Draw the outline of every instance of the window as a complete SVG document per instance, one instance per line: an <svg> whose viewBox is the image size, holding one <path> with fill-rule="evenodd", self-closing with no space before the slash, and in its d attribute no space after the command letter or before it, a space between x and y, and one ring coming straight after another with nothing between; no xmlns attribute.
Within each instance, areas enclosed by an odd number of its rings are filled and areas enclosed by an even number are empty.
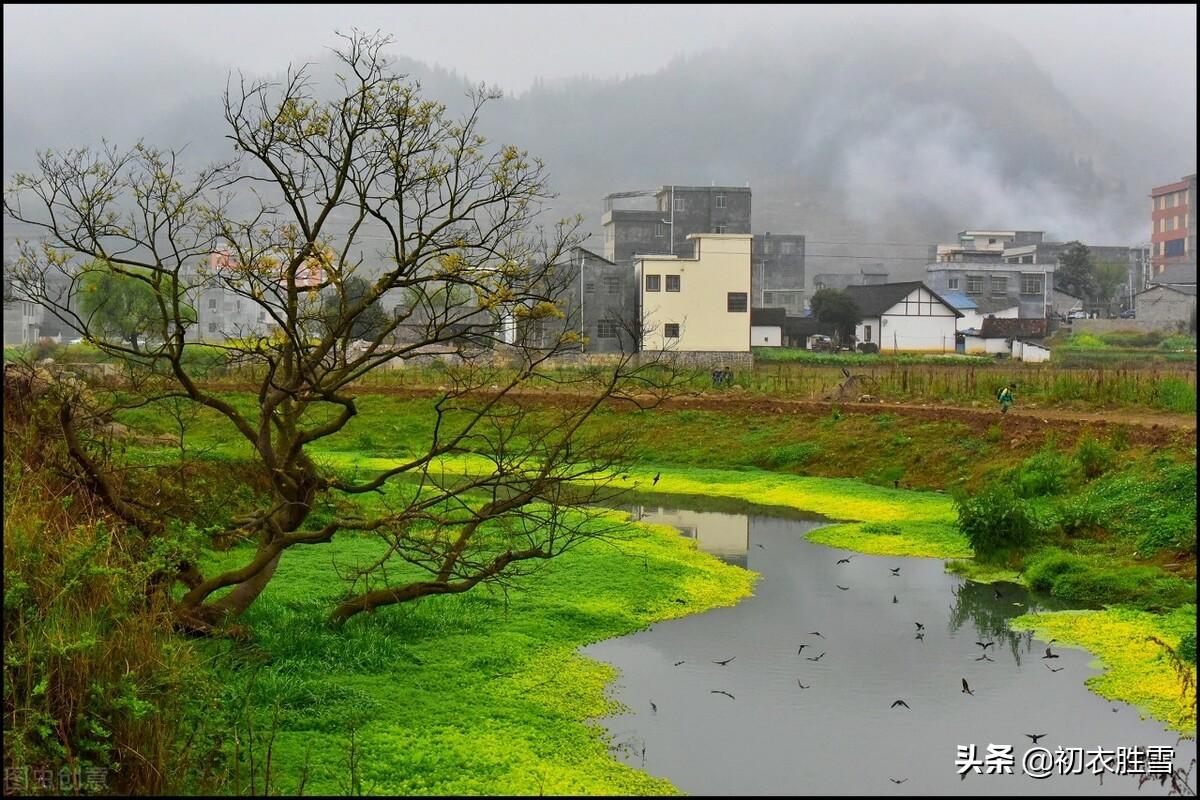
<svg viewBox="0 0 1200 800"><path fill-rule="evenodd" d="M665 224L661 222L656 224L656 229L655 234L656 238L663 238L665 234Z"/></svg>
<svg viewBox="0 0 1200 800"><path fill-rule="evenodd" d="M603 319L598 321L597 326L597 338L604 339L613 339L617 338L617 326L614 320Z"/></svg>
<svg viewBox="0 0 1200 800"><path fill-rule="evenodd" d="M645 290L648 292L657 292L661 290L661 276L656 274L652 275L645 275Z"/></svg>
<svg viewBox="0 0 1200 800"><path fill-rule="evenodd" d="M988 241L988 245L992 245L996 244L996 239L994 238L989 238Z"/></svg>
<svg viewBox="0 0 1200 800"><path fill-rule="evenodd" d="M726 208L726 196L723 194L717 194L715 197L715 207L721 209Z"/></svg>
<svg viewBox="0 0 1200 800"><path fill-rule="evenodd" d="M764 239L763 241L762 250L763 254L770 254L771 251L770 246L770 239Z"/></svg>
<svg viewBox="0 0 1200 800"><path fill-rule="evenodd" d="M742 293L732 292L727 294L727 312L746 312L748 307L748 293Z"/></svg>
<svg viewBox="0 0 1200 800"><path fill-rule="evenodd" d="M718 234L722 234L726 233L727 226L723 225L715 225L714 228L714 233Z"/></svg>
<svg viewBox="0 0 1200 800"><path fill-rule="evenodd" d="M1043 276L1039 274L1021 274L1021 294L1036 295L1043 294L1044 289Z"/></svg>
<svg viewBox="0 0 1200 800"><path fill-rule="evenodd" d="M1179 239L1169 240L1164 243L1165 246L1164 255L1169 257L1176 256L1181 256L1185 254L1185 239L1181 238Z"/></svg>
<svg viewBox="0 0 1200 800"><path fill-rule="evenodd" d="M982 276L967 276L966 281L966 293L969 295L977 295L982 294L982 286L983 280Z"/></svg>
<svg viewBox="0 0 1200 800"><path fill-rule="evenodd" d="M215 333L217 329L217 326L215 322L209 322L208 325L208 333Z"/></svg>
<svg viewBox="0 0 1200 800"><path fill-rule="evenodd" d="M992 276L990 280L991 294L994 297L1004 297L1007 293L1007 276Z"/></svg>
<svg viewBox="0 0 1200 800"><path fill-rule="evenodd" d="M952 291L958 289L958 278L951 278L947 284Z"/></svg>
<svg viewBox="0 0 1200 800"><path fill-rule="evenodd" d="M606 276L604 279L606 293L610 295L615 295L620 293L620 278L617 276Z"/></svg>
<svg viewBox="0 0 1200 800"><path fill-rule="evenodd" d="M664 325L664 334L665 338L679 338L679 323L668 323Z"/></svg>
<svg viewBox="0 0 1200 800"><path fill-rule="evenodd" d="M261 323L266 321L266 317L267 315L265 310L259 310L258 321Z"/></svg>
<svg viewBox="0 0 1200 800"><path fill-rule="evenodd" d="M675 197L674 202L674 211L680 212L685 210L685 202L683 197Z"/></svg>
<svg viewBox="0 0 1200 800"><path fill-rule="evenodd" d="M210 311L217 309L217 299L214 297L210 297L208 301L208 307Z"/></svg>
<svg viewBox="0 0 1200 800"><path fill-rule="evenodd" d="M864 342L872 342L872 325L864 325Z"/></svg>
<svg viewBox="0 0 1200 800"><path fill-rule="evenodd" d="M589 281L585 283L585 293L595 293L595 281Z"/></svg>
<svg viewBox="0 0 1200 800"><path fill-rule="evenodd" d="M680 292L680 287L681 275L666 275L666 284L665 288L667 292Z"/></svg>
<svg viewBox="0 0 1200 800"><path fill-rule="evenodd" d="M780 251L782 255L792 255L794 252L795 242L786 241L781 243L781 247Z"/></svg>

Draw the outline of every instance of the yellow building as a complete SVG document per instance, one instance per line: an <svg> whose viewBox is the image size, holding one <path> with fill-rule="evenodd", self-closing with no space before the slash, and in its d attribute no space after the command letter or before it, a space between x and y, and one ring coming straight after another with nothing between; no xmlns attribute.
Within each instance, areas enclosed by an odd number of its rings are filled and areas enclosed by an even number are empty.
<svg viewBox="0 0 1200 800"><path fill-rule="evenodd" d="M695 241L695 255L691 258L681 258L671 255L640 255L635 263L635 273L639 284L638 303L643 330L642 350L688 352L750 352L751 234L691 234L687 238Z"/></svg>

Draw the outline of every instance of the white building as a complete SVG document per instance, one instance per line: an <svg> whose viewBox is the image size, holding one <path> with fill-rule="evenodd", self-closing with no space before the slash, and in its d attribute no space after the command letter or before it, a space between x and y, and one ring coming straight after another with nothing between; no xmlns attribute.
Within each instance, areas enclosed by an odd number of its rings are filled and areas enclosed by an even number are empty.
<svg viewBox="0 0 1200 800"><path fill-rule="evenodd" d="M751 343L751 320L749 302L751 287L751 254L752 236L748 234L690 234L687 239L695 241L694 257L684 258L673 255L638 255L635 265L635 276L638 282L638 308L643 330L641 350L669 350L679 352L749 352Z"/></svg>
<svg viewBox="0 0 1200 800"><path fill-rule="evenodd" d="M955 349L956 324L963 314L920 281L869 286L849 286L844 291L854 299L862 314L862 320L856 328L857 342L876 344L882 352L910 351L921 352L954 353Z"/></svg>

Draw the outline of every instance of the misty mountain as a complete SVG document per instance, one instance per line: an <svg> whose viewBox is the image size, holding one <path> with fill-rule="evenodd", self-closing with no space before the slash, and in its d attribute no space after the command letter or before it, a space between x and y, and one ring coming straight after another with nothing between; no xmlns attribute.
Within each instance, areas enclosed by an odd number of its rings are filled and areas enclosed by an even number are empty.
<svg viewBox="0 0 1200 800"><path fill-rule="evenodd" d="M1192 154L1163 154L1164 163L1180 164L1174 172L1149 174L1141 133L1082 115L1013 37L928 30L889 41L842 32L809 37L801 30L790 44L737 45L677 59L658 72L617 80L574 79L535 84L529 91L489 106L481 128L495 142L513 143L546 160L558 198L552 206L556 216L584 213L588 229L598 234L603 195L614 191L655 188L663 183L752 185L756 232L804 232L810 239L808 271L852 271L874 259L893 265L895 278L920 275L929 243L944 241L965 227L1004 226L1045 230L1050 239L1081 238L1097 244L1130 243L1145 237L1145 195L1150 187L1193 170ZM183 83L162 76L122 76L148 99L89 112L87 135L176 146L188 143L188 157L204 161L230 156L219 99L227 76L208 64L175 64ZM5 173L26 166L35 147L62 146L72 110L26 103L6 74ZM470 81L455 73L400 57L396 68L421 82L425 94L461 109ZM316 85L333 87L334 60L327 55L313 62ZM99 70L78 80L96 82L98 97L114 76ZM867 245L880 242L915 244L909 247ZM194 93L179 95L180 84Z"/></svg>

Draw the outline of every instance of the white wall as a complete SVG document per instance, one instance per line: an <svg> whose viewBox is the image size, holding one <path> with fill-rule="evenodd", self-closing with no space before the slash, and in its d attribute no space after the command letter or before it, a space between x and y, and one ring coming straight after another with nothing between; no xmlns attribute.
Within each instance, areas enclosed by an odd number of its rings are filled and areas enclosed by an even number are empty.
<svg viewBox="0 0 1200 800"><path fill-rule="evenodd" d="M881 352L906 351L955 353L956 316L954 311L923 288L918 287L878 318L866 319L855 330L860 342L865 341L865 325L872 325L871 341L879 344Z"/></svg>
<svg viewBox="0 0 1200 800"><path fill-rule="evenodd" d="M751 326L751 343L753 347L778 347L782 345L782 332L780 326Z"/></svg>
<svg viewBox="0 0 1200 800"><path fill-rule="evenodd" d="M1032 343L1019 340L1013 340L1012 347L1012 355L1014 359L1021 360L1027 363L1037 363L1049 361L1051 356L1051 352L1048 348Z"/></svg>

